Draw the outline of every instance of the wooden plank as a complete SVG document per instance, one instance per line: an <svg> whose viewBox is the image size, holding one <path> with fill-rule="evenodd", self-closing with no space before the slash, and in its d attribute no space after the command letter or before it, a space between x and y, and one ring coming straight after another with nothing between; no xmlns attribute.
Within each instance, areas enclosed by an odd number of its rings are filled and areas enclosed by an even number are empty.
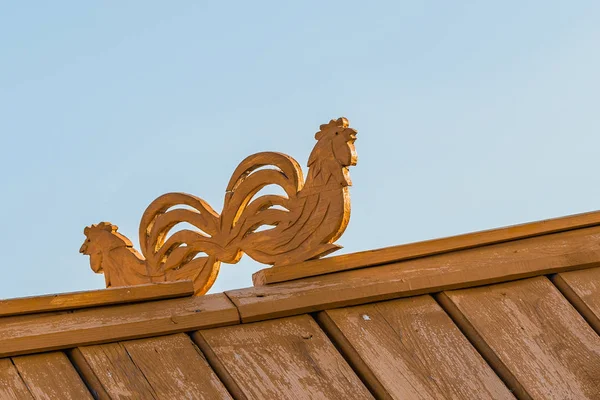
<svg viewBox="0 0 600 400"><path fill-rule="evenodd" d="M232 327L198 331L193 334L194 339L236 399L350 399L365 399L373 397L310 316L301 316Z"/></svg>
<svg viewBox="0 0 600 400"><path fill-rule="evenodd" d="M121 343L112 343L101 345L85 346L74 349L70 352L70 358L79 371L89 388L97 399L134 399L138 398L149 399L157 399L156 394L142 373L135 364Z"/></svg>
<svg viewBox="0 0 600 400"><path fill-rule="evenodd" d="M593 227L515 241L392 264L314 277L280 284L230 291L226 292L237 307L244 322L273 318L346 306L454 289L508 281L522 278L599 266L600 262L600 227Z"/></svg>
<svg viewBox="0 0 600 400"><path fill-rule="evenodd" d="M329 310L319 313L319 321L351 363L356 371L360 371L364 382L368 382L372 392L379 398L400 399L515 399L511 393L431 296L419 296L405 299L348 308Z"/></svg>
<svg viewBox="0 0 600 400"><path fill-rule="evenodd" d="M0 399L6 399L29 400L33 399L33 398L19 374L12 362L10 358L0 359Z"/></svg>
<svg viewBox="0 0 600 400"><path fill-rule="evenodd" d="M205 296L166 300L83 310L67 314L36 318L30 321L3 323L0 319L0 357L88 345L174 333L238 323L239 317L235 307L223 293Z"/></svg>
<svg viewBox="0 0 600 400"><path fill-rule="evenodd" d="M144 285L68 293L0 300L0 317L16 315L75 309L107 305L138 302L189 296L193 295L193 284L189 281L181 281L177 282L161 283Z"/></svg>
<svg viewBox="0 0 600 400"><path fill-rule="evenodd" d="M18 357L12 359L20 375L31 393L35 399L45 399L69 400L92 399L92 397L78 374L64 353L60 352L55 352Z"/></svg>
<svg viewBox="0 0 600 400"><path fill-rule="evenodd" d="M326 258L304 262L279 268L267 268L256 272L253 276L253 282L255 286L261 286L281 282L372 266L393 263L405 260L428 256L504 242L571 230L600 225L600 211L592 212L495 229L414 243Z"/></svg>
<svg viewBox="0 0 600 400"><path fill-rule="evenodd" d="M231 399L230 395L191 339L186 334L178 334L169 336L122 342L124 346L134 363L139 368L154 390L158 398L183 399Z"/></svg>
<svg viewBox="0 0 600 400"><path fill-rule="evenodd" d="M600 268L589 269L569 272L557 274L552 277L552 281L599 335L600 335Z"/></svg>
<svg viewBox="0 0 600 400"><path fill-rule="evenodd" d="M73 350L71 357L75 364L81 372L88 386L96 392L96 398L146 398L150 399L171 398L202 399L230 399L228 392L189 337L183 333L168 336L82 347Z"/></svg>
<svg viewBox="0 0 600 400"><path fill-rule="evenodd" d="M439 296L440 302L488 361L519 398L600 399L600 338L545 276L531 279L478 288L446 292Z"/></svg>
<svg viewBox="0 0 600 400"><path fill-rule="evenodd" d="M64 311L46 312L45 313L33 314L14 315L0 318L0 325L11 323L17 323L31 321L38 318L50 316L55 315L61 315L70 313L73 311L67 310Z"/></svg>

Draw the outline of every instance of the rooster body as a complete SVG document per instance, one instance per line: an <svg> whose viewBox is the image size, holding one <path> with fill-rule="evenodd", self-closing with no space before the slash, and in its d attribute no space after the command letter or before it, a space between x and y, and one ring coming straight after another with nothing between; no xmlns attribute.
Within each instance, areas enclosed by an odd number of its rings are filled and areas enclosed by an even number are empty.
<svg viewBox="0 0 600 400"><path fill-rule="evenodd" d="M214 284L221 262L237 263L244 253L259 262L278 267L324 256L341 247L332 243L344 232L349 220L350 210L349 190L350 182L348 167L355 165L357 160L354 144L357 132L349 127L347 118L339 118L321 126L315 136L317 142L308 160L308 175L305 182L300 166L293 158L281 153L265 152L252 155L241 162L234 172L227 187L222 214L218 213L200 198L185 193L169 193L159 197L148 206L140 222L139 238L143 257L133 249L128 239L116 232L116 227L105 222L85 229L87 238L80 252L90 255L92 270L108 272L106 265L100 267L97 260L107 260L108 247L116 248L114 244L100 244L92 230L100 225L113 227L113 234L125 239L130 262L119 260L121 269L130 269L133 279L141 283L171 280L192 279L197 294L204 294ZM256 196L266 185L276 185L282 188L286 196L270 194ZM183 229L168 235L178 223L191 223L197 230ZM124 274L110 273L111 277ZM111 282L114 287L119 283ZM109 268L120 268L116 265Z"/></svg>

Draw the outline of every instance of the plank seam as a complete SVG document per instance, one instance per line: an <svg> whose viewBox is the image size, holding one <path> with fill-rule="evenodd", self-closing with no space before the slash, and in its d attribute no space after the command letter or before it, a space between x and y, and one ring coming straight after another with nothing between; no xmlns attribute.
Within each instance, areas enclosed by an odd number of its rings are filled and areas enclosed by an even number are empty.
<svg viewBox="0 0 600 400"><path fill-rule="evenodd" d="M440 292L432 296L461 332L504 384L519 400L533 400L531 396L525 389L508 368L485 341L481 335L464 314L458 308L445 292Z"/></svg>
<svg viewBox="0 0 600 400"><path fill-rule="evenodd" d="M547 276L555 287L567 301L579 314L592 329L600 336L600 326L595 322L596 316L586 303L559 274Z"/></svg>
<svg viewBox="0 0 600 400"><path fill-rule="evenodd" d="M21 380L26 388L32 399L35 399L35 396L34 396L32 391L27 382L22 375L15 363L12 357L9 357L10 361L18 375Z"/></svg>
<svg viewBox="0 0 600 400"><path fill-rule="evenodd" d="M125 354L140 373L144 378L152 391L152 396L156 399L158 399L158 397L156 389L155 389L150 381L144 373L144 372L138 365L128 351L126 347L122 342L118 342L118 345L123 349Z"/></svg>
<svg viewBox="0 0 600 400"><path fill-rule="evenodd" d="M102 399L110 399L106 388L103 383L98 377L89 365L85 357L77 347L66 351L65 354L86 387L91 394L93 398L97 400ZM101 393L96 390L89 378L83 371L84 368L88 370L90 374L92 374L100 386L103 392Z"/></svg>
<svg viewBox="0 0 600 400"><path fill-rule="evenodd" d="M194 344L196 344L199 349L204 356L208 364L224 386L233 399L238 400L247 400L247 397L227 369L216 353L212 349L201 333L201 331L195 331L188 334Z"/></svg>
<svg viewBox="0 0 600 400"><path fill-rule="evenodd" d="M187 336L195 350L197 351L206 362L211 371L214 373L229 395L234 399L236 399L232 393L229 388L221 378L217 372L213 367L208 358L200 348L196 342L193 336L193 332L186 332L185 335Z"/></svg>
<svg viewBox="0 0 600 400"><path fill-rule="evenodd" d="M393 398L359 354L354 347L325 311L309 314L309 315L317 324L341 356L348 364L353 371L373 396L377 399L393 399Z"/></svg>
<svg viewBox="0 0 600 400"><path fill-rule="evenodd" d="M389 328L399 337L402 343L402 337L403 333L401 331L397 330L395 326L388 320L384 312L381 311L379 305L384 302L378 302L372 304L373 310L378 313L378 317L382 319ZM444 393L444 390L439 384L437 380L434 380L433 385L437 387L440 393ZM421 361L418 357L414 362L418 362L423 370L426 370L427 368ZM411 385L416 393L419 390L413 386L411 381ZM415 297L417 296L412 296Z"/></svg>
<svg viewBox="0 0 600 400"><path fill-rule="evenodd" d="M238 323L241 324L243 323L241 313L237 305L229 295L226 290L222 292L224 294L229 301L231 305L235 308L238 318Z"/></svg>

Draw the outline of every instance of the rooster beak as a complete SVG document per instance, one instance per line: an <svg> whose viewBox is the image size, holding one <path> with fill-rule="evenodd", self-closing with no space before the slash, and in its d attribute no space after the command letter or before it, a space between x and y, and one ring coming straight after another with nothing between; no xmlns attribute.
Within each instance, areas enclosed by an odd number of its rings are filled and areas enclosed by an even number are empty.
<svg viewBox="0 0 600 400"><path fill-rule="evenodd" d="M79 251L81 254L85 254L85 253L87 250L87 245L84 243L81 247Z"/></svg>

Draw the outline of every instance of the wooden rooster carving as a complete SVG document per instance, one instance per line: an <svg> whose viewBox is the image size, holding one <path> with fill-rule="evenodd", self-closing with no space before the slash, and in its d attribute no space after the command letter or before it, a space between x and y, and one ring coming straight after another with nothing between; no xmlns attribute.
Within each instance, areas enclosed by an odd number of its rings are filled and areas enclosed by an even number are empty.
<svg viewBox="0 0 600 400"><path fill-rule="evenodd" d="M129 239L117 232L117 226L105 222L85 228L86 240L79 251L90 256L90 265L94 272L104 273L107 287L189 279L193 281L197 296L206 293L215 281L221 262L236 264L244 253L259 262L279 267L321 257L342 247L332 244L341 236L347 226L350 215L349 187L351 183L348 168L356 164L357 158L354 145L357 131L349 127L348 119L342 117L320 126L320 130L315 135L317 142L308 159L308 176L305 182L300 165L292 158L284 154L272 152L257 153L243 160L233 173L226 190L223 211L219 214L200 198L185 193L170 193L160 196L149 205L142 217L139 230L139 237L142 256L137 252ZM269 194L256 196L266 185L279 185L288 196ZM188 223L198 230L183 229L170 234L178 223Z"/></svg>

